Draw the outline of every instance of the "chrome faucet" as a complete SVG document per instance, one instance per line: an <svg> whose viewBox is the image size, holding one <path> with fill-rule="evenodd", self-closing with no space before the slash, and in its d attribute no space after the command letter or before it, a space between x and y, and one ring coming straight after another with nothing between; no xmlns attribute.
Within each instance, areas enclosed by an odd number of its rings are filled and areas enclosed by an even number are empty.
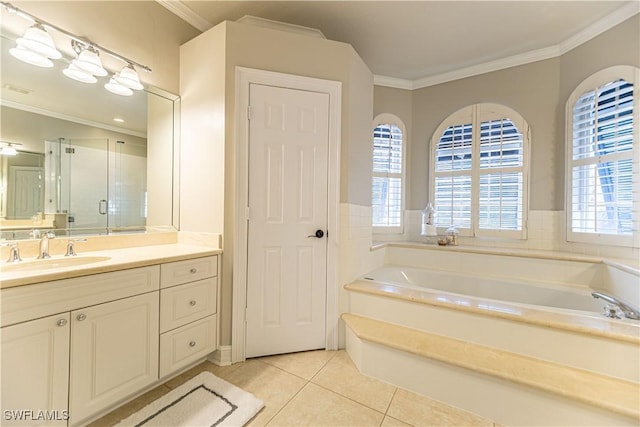
<svg viewBox="0 0 640 427"><path fill-rule="evenodd" d="M39 254L37 259L43 259L50 258L49 249L49 240L55 238L55 235L53 231L45 232L42 235L39 246Z"/></svg>
<svg viewBox="0 0 640 427"><path fill-rule="evenodd" d="M613 305L617 306L627 319L640 320L640 309L624 302L614 296L598 291L594 291L591 295L595 298L599 298ZM615 317L615 309L613 315L610 310L605 312L605 316L610 317Z"/></svg>
<svg viewBox="0 0 640 427"><path fill-rule="evenodd" d="M6 262L9 263L19 262L23 260L21 259L19 249L17 242L10 242L8 243L3 243L2 246L9 246L9 256Z"/></svg>
<svg viewBox="0 0 640 427"><path fill-rule="evenodd" d="M67 250L65 256L76 256L77 254L75 250L75 243L78 242L85 242L88 240L85 238L80 238L78 239L69 239L67 245Z"/></svg>

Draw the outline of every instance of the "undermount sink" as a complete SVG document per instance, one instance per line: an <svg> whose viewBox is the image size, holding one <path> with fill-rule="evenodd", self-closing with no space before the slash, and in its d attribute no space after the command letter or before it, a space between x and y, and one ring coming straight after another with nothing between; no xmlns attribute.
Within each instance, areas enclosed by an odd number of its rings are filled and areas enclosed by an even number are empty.
<svg viewBox="0 0 640 427"><path fill-rule="evenodd" d="M26 271L39 271L77 266L95 263L110 260L111 258L107 256L74 256L76 257L53 258L25 261L14 263L7 263L0 265L0 270L5 272Z"/></svg>

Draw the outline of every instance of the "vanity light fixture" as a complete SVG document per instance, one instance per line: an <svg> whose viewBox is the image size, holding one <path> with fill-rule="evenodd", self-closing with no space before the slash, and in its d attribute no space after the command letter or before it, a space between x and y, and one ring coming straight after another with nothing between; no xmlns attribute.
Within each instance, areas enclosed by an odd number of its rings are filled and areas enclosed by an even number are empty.
<svg viewBox="0 0 640 427"><path fill-rule="evenodd" d="M99 56L99 52L91 45L81 46L76 42L72 40L72 47L79 49L78 57L70 63L81 70L96 76L105 76L108 74L107 70L103 68L102 62Z"/></svg>
<svg viewBox="0 0 640 427"><path fill-rule="evenodd" d="M97 79L94 75L79 68L75 64L71 63L68 67L63 70L63 74L68 77L75 80L86 83L96 83Z"/></svg>
<svg viewBox="0 0 640 427"><path fill-rule="evenodd" d="M105 89L112 93L123 96L130 96L133 94L133 90L119 83L114 76L110 80L109 82L104 85Z"/></svg>
<svg viewBox="0 0 640 427"><path fill-rule="evenodd" d="M105 69L100 58L100 53L106 54L124 63L124 67L110 78L109 82L104 85L106 89L115 94L129 96L133 94L133 90L142 90L143 86L140 81L138 74L134 66L147 72L152 72L149 67L136 62L98 45L92 41L82 38L19 9L7 2L0 1L0 6L11 13L35 23L25 31L24 35L16 40L17 46L9 50L11 55L30 64L49 68L53 67L52 59L59 59L63 57L56 47L48 31L53 30L71 39L71 45L77 56L63 72L68 77L84 83L97 83L97 77L107 76L109 72Z"/></svg>
<svg viewBox="0 0 640 427"><path fill-rule="evenodd" d="M140 83L138 74L135 70L134 65L130 63L123 67L118 74L114 76L115 81L120 84L130 89L137 90L143 89L143 85Z"/></svg>
<svg viewBox="0 0 640 427"><path fill-rule="evenodd" d="M20 145L22 144L9 142L4 141L0 141L1 143L5 144L7 144L1 148L3 149L0 149L0 155L5 156L14 156L18 154L18 153L14 145Z"/></svg>
<svg viewBox="0 0 640 427"><path fill-rule="evenodd" d="M53 62L48 58L38 53L19 45L9 50L12 56L26 63L37 66L45 68L53 68Z"/></svg>
<svg viewBox="0 0 640 427"><path fill-rule="evenodd" d="M36 23L25 31L24 35L16 40L17 45L51 59L58 59L62 58L62 54L56 48L52 38L43 25L39 23Z"/></svg>

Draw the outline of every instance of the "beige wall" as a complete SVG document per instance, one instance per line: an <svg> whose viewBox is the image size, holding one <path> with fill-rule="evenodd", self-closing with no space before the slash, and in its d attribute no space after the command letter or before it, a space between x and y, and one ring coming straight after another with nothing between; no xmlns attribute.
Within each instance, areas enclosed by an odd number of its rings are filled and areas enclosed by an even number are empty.
<svg viewBox="0 0 640 427"><path fill-rule="evenodd" d="M140 72L141 81L173 93L179 93L179 49L181 44L194 37L200 32L154 1L48 1L30 2L17 1L12 3L19 8L76 35L87 38L104 47L137 62L149 66L153 73ZM122 63L103 54L101 58L107 68L118 69L122 67ZM59 45L59 48L72 55L69 41L67 46ZM59 38L67 43L68 38Z"/></svg>
<svg viewBox="0 0 640 427"><path fill-rule="evenodd" d="M565 104L571 91L585 78L598 70L609 66L623 64L640 65L640 14L632 18L559 57L437 85L413 91L411 109L406 105L407 91L399 89L376 87L374 110L376 114L387 112L395 114L403 119L409 114L412 120L408 164L408 186L411 190L407 197L407 209L418 210L424 208L428 195L429 142L437 126L450 114L467 105L480 102L493 102L503 104L520 112L530 125L532 138L531 149L530 210L562 210L564 206L564 176Z"/></svg>
<svg viewBox="0 0 640 427"><path fill-rule="evenodd" d="M340 200L366 204L370 203L371 160L370 131L373 103L373 75L349 45L271 29L232 22L224 22L184 45L181 50L182 137L181 230L219 233L223 234L223 261L221 290L220 341L223 345L231 343L231 325L234 227L236 218L240 216L235 210L235 89L235 70L237 66L338 81L342 82L341 181Z"/></svg>
<svg viewBox="0 0 640 427"><path fill-rule="evenodd" d="M412 189L407 204L408 209L423 209L427 201L428 183L429 143L435 129L448 115L467 105L482 102L491 102L505 105L519 112L527 121L531 129L532 138L531 147L531 209L552 209L555 197L555 153L556 137L554 124L559 93L559 59L556 58L429 87L414 91L413 102L413 118L411 158L408 166Z"/></svg>
<svg viewBox="0 0 640 427"><path fill-rule="evenodd" d="M111 140L125 140L129 145L146 146L148 140L139 137L85 125L8 107L2 106L0 110L0 137L2 141L18 142L23 145L16 148L20 150L44 153L44 140L57 140L62 137L66 139L77 138L107 138Z"/></svg>
<svg viewBox="0 0 640 427"><path fill-rule="evenodd" d="M559 163L558 174L559 178L556 182L560 198L557 202L560 210L564 208L564 198L565 144L566 102L575 88L588 77L598 71L616 65L629 65L640 67L640 14L637 14L614 28L561 56L560 95L560 104L558 108L556 133L560 142L556 147L556 157L563 159Z"/></svg>
<svg viewBox="0 0 640 427"><path fill-rule="evenodd" d="M174 104L165 99L157 96L148 96L147 101L147 138L148 142L146 151L147 159L147 210L148 214L146 224L148 226L165 226L173 223L173 189L174 175L172 170L174 149Z"/></svg>

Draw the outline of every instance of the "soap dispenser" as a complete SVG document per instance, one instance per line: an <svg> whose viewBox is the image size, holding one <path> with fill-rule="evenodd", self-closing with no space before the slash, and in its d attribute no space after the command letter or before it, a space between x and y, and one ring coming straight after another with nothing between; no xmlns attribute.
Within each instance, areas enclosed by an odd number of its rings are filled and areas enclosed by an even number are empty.
<svg viewBox="0 0 640 427"><path fill-rule="evenodd" d="M434 224L435 218L435 209L430 201L422 212L421 231L421 235L426 236L437 236L437 229Z"/></svg>

